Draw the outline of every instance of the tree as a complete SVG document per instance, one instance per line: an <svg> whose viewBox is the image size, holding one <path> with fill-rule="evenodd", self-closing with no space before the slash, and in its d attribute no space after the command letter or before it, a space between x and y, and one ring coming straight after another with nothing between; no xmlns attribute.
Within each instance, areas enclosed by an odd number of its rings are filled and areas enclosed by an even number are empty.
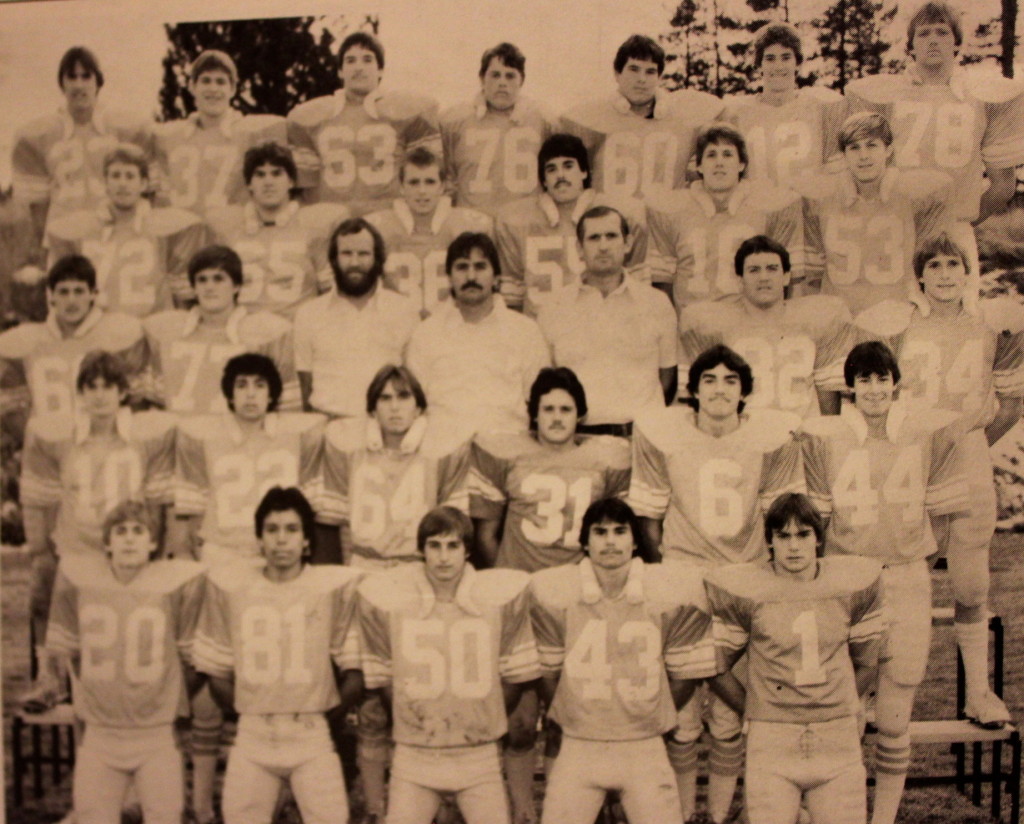
<svg viewBox="0 0 1024 824"><path fill-rule="evenodd" d="M821 57L828 68L824 73L828 85L839 91L843 91L850 80L870 74L875 74L888 69L884 57L892 44L884 39L884 33L896 13L896 6L883 11L885 4L882 0L837 0L821 17L814 20Z"/></svg>
<svg viewBox="0 0 1024 824"><path fill-rule="evenodd" d="M1016 38L1016 22L1018 14L1018 0L1002 0L1001 7L1001 58L1002 72L1005 77L1012 78L1014 74L1014 65Z"/></svg>

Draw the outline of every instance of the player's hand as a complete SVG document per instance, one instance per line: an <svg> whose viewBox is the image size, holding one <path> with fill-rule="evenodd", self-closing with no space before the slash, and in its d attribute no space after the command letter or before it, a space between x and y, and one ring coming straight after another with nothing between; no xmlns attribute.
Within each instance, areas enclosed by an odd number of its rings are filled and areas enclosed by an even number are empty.
<svg viewBox="0 0 1024 824"><path fill-rule="evenodd" d="M292 154L298 173L307 172L318 172L322 167L322 162L318 154L310 148L301 147L293 150Z"/></svg>
<svg viewBox="0 0 1024 824"><path fill-rule="evenodd" d="M512 308L521 309L524 303L527 289L524 281L514 278L501 276L499 279L499 293L508 307Z"/></svg>
<svg viewBox="0 0 1024 824"><path fill-rule="evenodd" d="M68 698L66 692L52 675L46 674L39 677L22 698L21 705L24 712L31 714L39 714L49 710Z"/></svg>

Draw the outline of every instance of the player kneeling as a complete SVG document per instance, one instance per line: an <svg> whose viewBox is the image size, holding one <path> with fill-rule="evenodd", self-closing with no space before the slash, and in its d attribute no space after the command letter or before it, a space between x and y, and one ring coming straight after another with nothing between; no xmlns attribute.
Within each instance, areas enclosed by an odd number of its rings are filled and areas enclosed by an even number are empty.
<svg viewBox="0 0 1024 824"><path fill-rule="evenodd" d="M526 605L527 573L504 569L478 571L467 561L472 545L472 523L466 514L444 505L428 512L418 525L417 547L425 563L404 565L366 578L359 588L361 649L366 687L383 689L392 706L395 743L387 824L429 824L437 811L443 793L454 793L466 824L508 824L510 817L497 743L507 730L507 709L516 705L523 685L540 677L537 654Z"/></svg>
<svg viewBox="0 0 1024 824"><path fill-rule="evenodd" d="M531 582L531 618L538 641L550 718L560 725L565 737L551 773L542 817L544 824L592 824L609 790L617 790L631 824L669 824L683 822L680 799L662 736L676 725L676 710L690 698L697 680L714 676L723 670L710 633L711 624L700 571L684 564L646 564L637 556L641 525L630 507L619 499L608 498L592 503L583 516L580 543L587 556L577 565L565 565L536 572Z"/></svg>
<svg viewBox="0 0 1024 824"><path fill-rule="evenodd" d="M305 824L345 824L348 820L348 805L340 761L333 746L324 713L339 703L349 703L359 692L357 637L350 629L355 610L355 586L359 573L342 566L308 566L315 514L299 489L274 487L267 492L255 511L255 527L265 561L262 570L234 564L216 568L210 574L195 641L196 668L210 675L214 695L225 710L234 707L240 714L237 736L229 756L223 791L223 813L226 824L271 824L282 780L288 780Z"/></svg>
<svg viewBox="0 0 1024 824"><path fill-rule="evenodd" d="M769 562L731 565L707 573L707 594L714 618L716 642L725 649L730 666L747 650L749 663L745 712L748 728L745 780L746 812L751 824L793 824L803 801L815 824L863 824L866 820L866 787L858 721L859 697L871 683L885 638L882 604L881 564L872 559L841 555L822 558L825 532L824 520L806 495L790 493L777 497L765 515L765 536L772 554ZM744 689L728 670L727 674L735 689Z"/></svg>

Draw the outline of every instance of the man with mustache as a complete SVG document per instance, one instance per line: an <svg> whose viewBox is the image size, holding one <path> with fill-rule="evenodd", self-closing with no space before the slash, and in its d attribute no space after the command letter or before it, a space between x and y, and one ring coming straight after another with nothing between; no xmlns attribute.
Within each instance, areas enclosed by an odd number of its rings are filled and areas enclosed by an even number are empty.
<svg viewBox="0 0 1024 824"><path fill-rule="evenodd" d="M359 416L365 412L365 389L378 370L387 363L402 363L406 346L419 317L418 309L409 298L380 286L386 258L384 242L378 230L363 218L352 218L339 224L330 238L328 260L334 273L335 289L301 306L295 317L295 360L304 408L324 412L333 416Z"/></svg>

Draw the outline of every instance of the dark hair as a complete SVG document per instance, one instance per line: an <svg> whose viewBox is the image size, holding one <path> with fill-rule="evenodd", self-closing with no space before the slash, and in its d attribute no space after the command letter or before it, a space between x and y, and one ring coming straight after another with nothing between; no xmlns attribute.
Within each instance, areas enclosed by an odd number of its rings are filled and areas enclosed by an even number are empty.
<svg viewBox="0 0 1024 824"><path fill-rule="evenodd" d="M103 172L105 177L112 163L120 163L135 166L143 179L149 180L149 162L143 150L134 144L126 143L119 143L106 154L103 161Z"/></svg>
<svg viewBox="0 0 1024 824"><path fill-rule="evenodd" d="M525 57L518 47L508 42L503 42L485 51L482 56L479 75L482 79L487 71L492 60L497 58L507 67L517 70L524 79L525 77Z"/></svg>
<svg viewBox="0 0 1024 824"><path fill-rule="evenodd" d="M94 53L88 48L81 46L75 46L68 49L61 58L58 68L58 85L63 90L63 82L66 76L70 75L77 65L96 78L97 89L103 88L104 76Z"/></svg>
<svg viewBox="0 0 1024 824"><path fill-rule="evenodd" d="M762 63L764 53L767 48L774 45L780 45L790 50L794 53L796 64L800 65L803 60L802 45L800 36L794 27L786 23L768 23L757 31L754 41L755 66L760 67Z"/></svg>
<svg viewBox="0 0 1024 824"><path fill-rule="evenodd" d="M97 379L101 379L108 385L117 385L121 391L128 392L129 386L127 368L124 362L118 355L101 350L93 350L84 356L80 364L76 381L76 390L81 393L87 386L91 386Z"/></svg>
<svg viewBox="0 0 1024 824"><path fill-rule="evenodd" d="M597 500L591 503L583 515L579 537L579 542L583 552L588 555L589 536L591 527L603 521L610 521L617 524L627 524L630 528L635 546L633 554L640 555L642 546L641 531L639 518L628 504L620 498L609 497Z"/></svg>
<svg viewBox="0 0 1024 824"><path fill-rule="evenodd" d="M784 493L774 499L764 517L764 533L766 541L770 547L774 539L774 534L784 528L789 522L794 521L812 528L816 537L818 556L822 554L825 531L824 521L819 511L807 495L800 493Z"/></svg>
<svg viewBox="0 0 1024 824"><path fill-rule="evenodd" d="M497 250L493 240L488 234L480 232L463 232L454 239L448 246L445 263L446 274L450 275L454 264L457 259L468 258L473 249L479 250L488 260L496 277L501 273L500 263Z"/></svg>
<svg viewBox="0 0 1024 824"><path fill-rule="evenodd" d="M375 55L378 69L383 70L385 63L383 47L379 41L369 33L361 31L356 31L345 37L341 44L338 54L338 58L339 68L344 59L345 55L349 49L358 46L370 51Z"/></svg>
<svg viewBox="0 0 1024 824"><path fill-rule="evenodd" d="M245 153L243 163L243 176L246 186L250 184L256 169L264 165L271 165L285 170L294 186L297 180L297 168L291 150L287 147L273 141L267 141L249 148Z"/></svg>
<svg viewBox="0 0 1024 824"><path fill-rule="evenodd" d="M666 58L664 49L655 41L649 37L635 33L625 40L618 48L613 63L615 73L621 73L629 59L641 61L648 61L656 63L659 78L664 70Z"/></svg>
<svg viewBox="0 0 1024 824"><path fill-rule="evenodd" d="M439 506L426 513L419 523L417 530L417 550L422 554L425 550L425 546L428 539L437 535L454 534L461 539L466 549L467 557L471 555L474 547L473 538L473 526L471 520L465 513L451 506Z"/></svg>
<svg viewBox="0 0 1024 824"><path fill-rule="evenodd" d="M931 258L941 255L956 257L960 259L966 272L970 273L970 264L965 250L945 231L936 236L925 239L916 247L913 259L913 268L915 275L918 280L922 278L924 267Z"/></svg>
<svg viewBox="0 0 1024 824"><path fill-rule="evenodd" d="M573 399L576 405L577 417L581 419L587 414L587 402L584 388L573 370L567 367L545 367L540 370L531 386L527 403L530 431L537 431L537 419L541 398L548 393L556 389L561 389L567 392Z"/></svg>
<svg viewBox="0 0 1024 824"><path fill-rule="evenodd" d="M697 398L697 390L703 373L723 364L731 371L736 373L740 380L741 398L745 399L752 393L754 382L753 374L751 368L744 358L724 344L716 344L703 351L690 365L688 373L687 389L691 397L691 403L695 409L699 411L699 402ZM737 411L742 412L746 401L741 400Z"/></svg>
<svg viewBox="0 0 1024 824"><path fill-rule="evenodd" d="M846 148L855 140L875 137L882 140L887 147L893 144L893 136L890 124L884 116L876 112L863 111L853 114L843 122L837 135L837 143L840 151L845 152Z"/></svg>
<svg viewBox="0 0 1024 824"><path fill-rule="evenodd" d="M405 388L409 390L413 396L419 409L426 410L427 406L427 400L423 389L419 381L408 367L400 365L388 364L381 367L372 379L367 389L367 414L373 414L380 397L388 383L393 382L398 389Z"/></svg>
<svg viewBox="0 0 1024 824"><path fill-rule="evenodd" d="M730 143L736 148L740 161L745 165L740 174L741 179L745 174L749 162L746 144L742 134L733 127L723 124L715 124L700 131L695 143L694 156L696 164L701 165L703 158L703 154L707 147L712 144Z"/></svg>
<svg viewBox="0 0 1024 824"><path fill-rule="evenodd" d="M201 74L216 71L228 73L233 85L237 85L238 77L237 67L234 61L228 54L219 50L210 49L202 52L190 65L188 75L189 81L195 83Z"/></svg>
<svg viewBox="0 0 1024 824"><path fill-rule="evenodd" d="M439 168L440 174L440 178L443 182L446 178L444 163L435 153L425 146L418 146L406 154L403 158L398 168L398 176L400 182L404 182L405 176L405 168L408 164L418 168L426 168L435 165Z"/></svg>
<svg viewBox="0 0 1024 824"><path fill-rule="evenodd" d="M97 283L96 271L91 261L86 257L80 254L69 254L58 259L49 270L47 277L47 287L52 291L60 282L72 280L85 282L91 291L95 291Z"/></svg>
<svg viewBox="0 0 1024 824"><path fill-rule="evenodd" d="M949 3L932 1L923 4L914 14L908 23L907 30L907 44L906 48L908 53L912 52L913 41L916 29L919 25L926 24L944 23L949 26L954 37L954 43L958 48L962 45L963 33L959 14Z"/></svg>
<svg viewBox="0 0 1024 824"><path fill-rule="evenodd" d="M854 346L848 354L844 363L844 379L847 386L853 388L856 377L875 375L886 377L891 376L894 384L899 382L901 375L897 361L890 348L880 341L867 341Z"/></svg>
<svg viewBox="0 0 1024 824"><path fill-rule="evenodd" d="M603 205L598 205L590 208L581 215L576 225L576 233L577 239L581 245L584 239L585 231L585 222L589 219L596 219L611 215L618 216L620 223L620 229L624 240L628 238L629 234L629 226L624 215L615 208Z"/></svg>
<svg viewBox="0 0 1024 824"><path fill-rule="evenodd" d="M276 364L270 357L262 354L249 352L237 355L229 359L225 365L221 381L221 388L230 409L234 412L233 397L235 381L240 376L257 376L266 380L269 388L270 401L267 412L272 411L276 408L282 392L282 380Z"/></svg>
<svg viewBox="0 0 1024 824"><path fill-rule="evenodd" d="M575 159L580 169L585 173L583 188L591 188L591 178L589 157L585 146L580 138L575 135L563 133L557 133L548 137L542 144L538 152L538 171L541 188L545 188L544 181L545 175L544 168L547 162L557 157L566 157Z"/></svg>
<svg viewBox="0 0 1024 824"><path fill-rule="evenodd" d="M188 277L190 285L194 287L197 274L202 271L208 269L220 270L229 276L235 285L243 286L243 279L242 262L240 257L231 247L216 244L207 246L199 250L190 258L188 266Z"/></svg>
<svg viewBox="0 0 1024 824"><path fill-rule="evenodd" d="M131 521L137 522L146 527L153 541L157 542L157 528L150 510L144 502L138 500L126 499L118 503L111 508L104 518L102 526L103 545L109 547L111 533L116 526ZM160 549L158 545L150 554L150 561L159 555Z"/></svg>
<svg viewBox="0 0 1024 824"><path fill-rule="evenodd" d="M772 238L765 235L756 235L744 240L737 249L734 258L734 268L737 276L742 276L746 257L757 254L775 254L779 256L784 272L790 272L791 266L789 253L785 246Z"/></svg>
<svg viewBox="0 0 1024 824"><path fill-rule="evenodd" d="M387 254L384 240L378 229L371 223L361 217L344 219L333 231L330 238L328 250L329 263L334 274L336 283L341 275L341 267L337 260L339 237L357 235L365 230L372 236L374 255L374 272L378 281L383 273Z"/></svg>
<svg viewBox="0 0 1024 824"><path fill-rule="evenodd" d="M267 490L257 507L254 514L256 537L262 539L264 522L269 514L275 512L294 511L299 515L302 525L303 534L308 544L307 550L303 552L303 559L312 553L312 545L315 539L315 515L311 505L303 493L297 487L288 487L274 486Z"/></svg>

